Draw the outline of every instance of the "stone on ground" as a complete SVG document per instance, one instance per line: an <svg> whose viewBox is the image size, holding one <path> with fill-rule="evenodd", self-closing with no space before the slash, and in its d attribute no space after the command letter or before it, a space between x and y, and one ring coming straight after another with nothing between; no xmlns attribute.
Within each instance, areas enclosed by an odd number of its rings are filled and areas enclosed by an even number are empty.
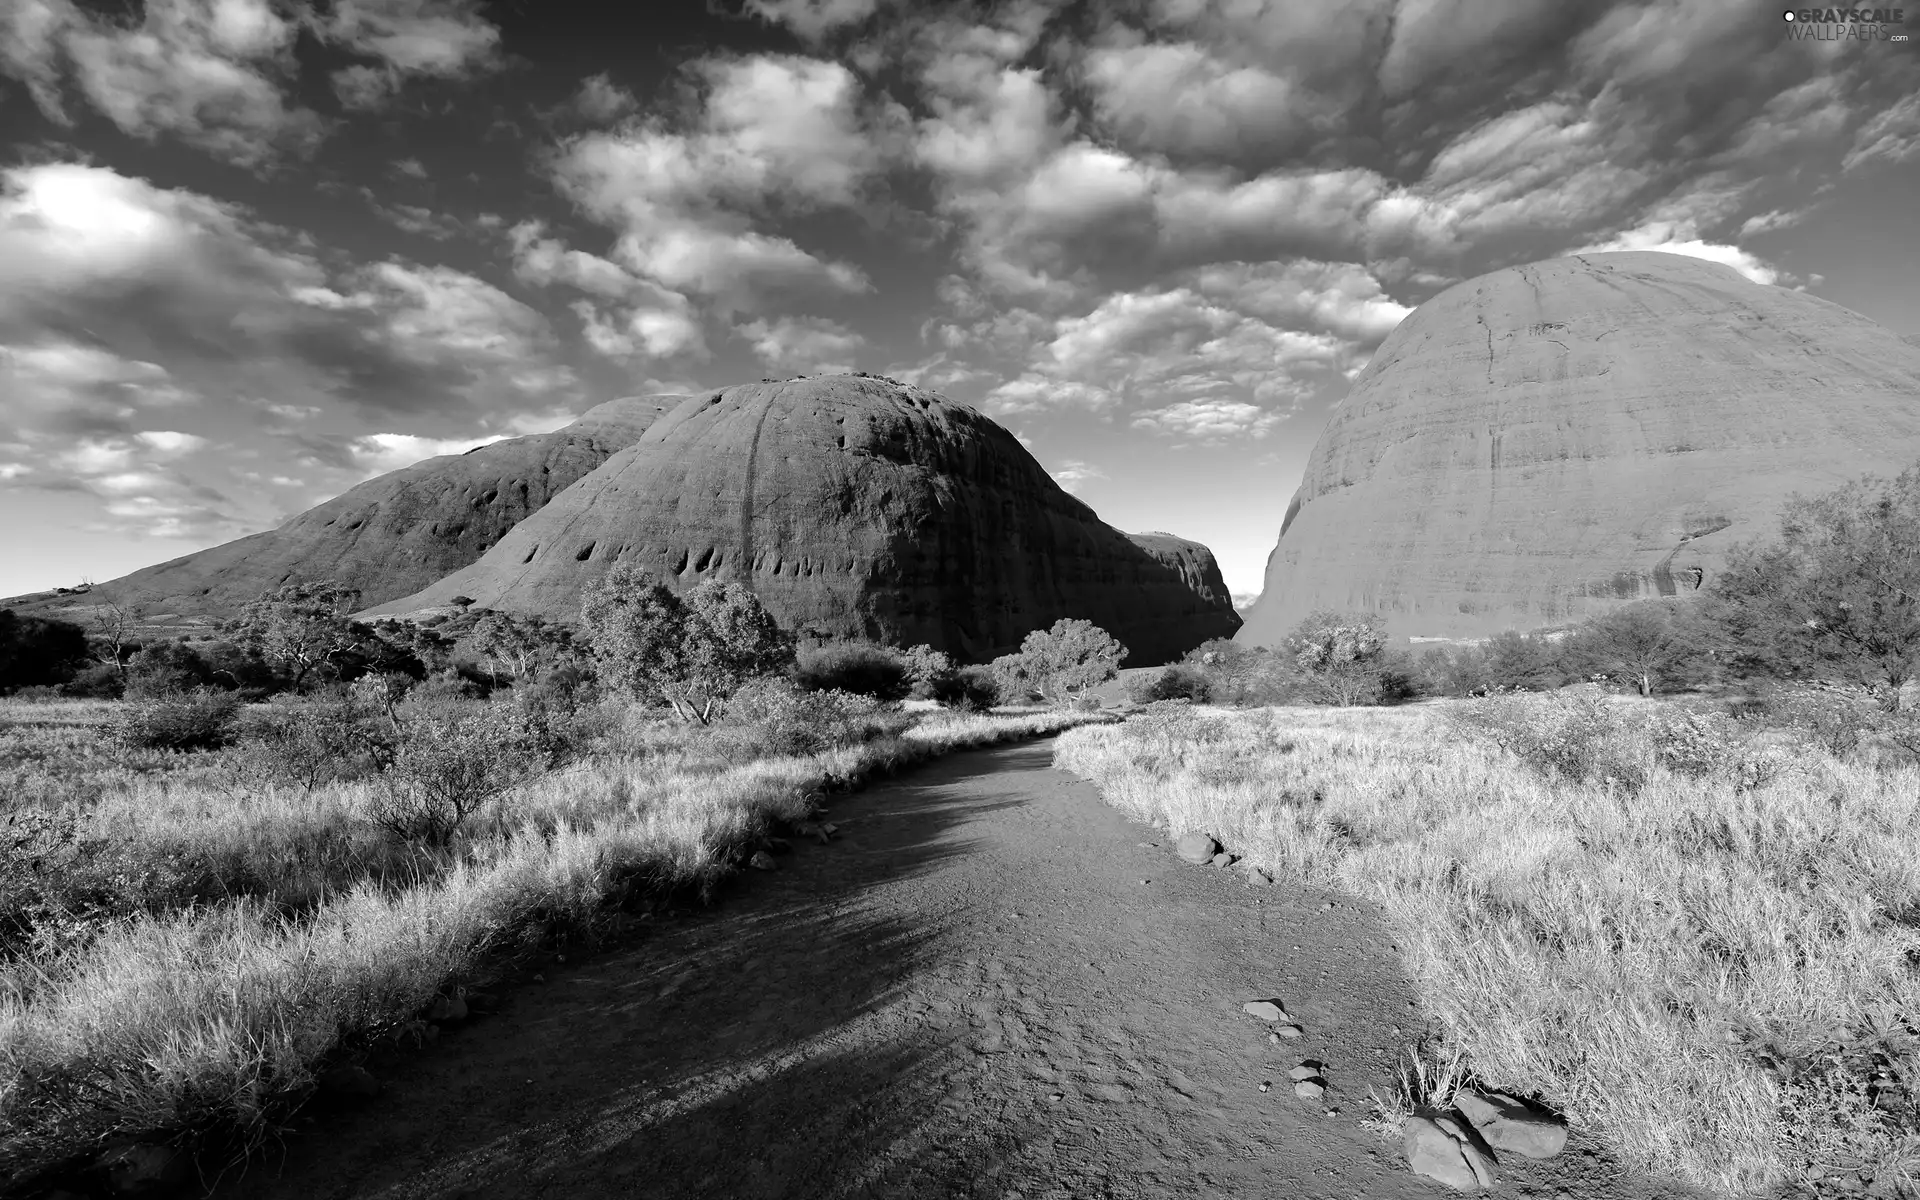
<svg viewBox="0 0 1920 1200"><path fill-rule="evenodd" d="M1504 1093L1495 1092L1483 1094L1463 1089L1455 1098L1455 1107L1495 1151L1514 1153L1532 1159L1549 1159L1563 1151L1568 1135L1567 1126L1555 1117Z"/></svg>
<svg viewBox="0 0 1920 1200"><path fill-rule="evenodd" d="M1291 1039L1296 1039L1302 1036L1303 1030L1296 1024L1286 1024L1278 1028L1275 1032L1281 1037Z"/></svg>
<svg viewBox="0 0 1920 1200"><path fill-rule="evenodd" d="M1290 1070L1289 1074L1290 1078L1296 1081L1321 1077L1321 1070L1318 1064L1308 1060L1303 1060L1301 1064Z"/></svg>
<svg viewBox="0 0 1920 1200"><path fill-rule="evenodd" d="M191 1163L188 1155L177 1147L151 1142L134 1142L108 1149L96 1162L97 1167L105 1172L110 1190L116 1195L156 1195L184 1182L189 1175Z"/></svg>
<svg viewBox="0 0 1920 1200"><path fill-rule="evenodd" d="M1416 1174L1436 1181L1461 1191L1476 1192L1482 1189L1480 1177L1468 1162L1461 1144L1440 1126L1426 1116L1416 1115L1408 1117L1402 1128L1402 1148L1409 1167Z"/></svg>
<svg viewBox="0 0 1920 1200"><path fill-rule="evenodd" d="M321 1092L331 1096L363 1098L378 1095L381 1086L378 1080L364 1066L350 1064L332 1068L321 1074L318 1081Z"/></svg>
<svg viewBox="0 0 1920 1200"><path fill-rule="evenodd" d="M777 870L778 865L776 859L766 851L762 850L754 853L748 860L748 866L756 870L767 871Z"/></svg>
<svg viewBox="0 0 1920 1200"><path fill-rule="evenodd" d="M1299 1080L1295 1082L1294 1089L1297 1096L1308 1099L1317 1099L1323 1095L1325 1088L1324 1081L1317 1078Z"/></svg>
<svg viewBox="0 0 1920 1200"><path fill-rule="evenodd" d="M1176 845L1176 851L1183 860L1194 865L1202 865L1211 861L1215 855L1221 852L1221 848L1216 840L1204 833L1192 832L1181 836Z"/></svg>
<svg viewBox="0 0 1920 1200"><path fill-rule="evenodd" d="M1270 1000L1247 1001L1243 1006L1243 1011L1252 1016L1267 1021L1278 1021L1286 1019L1287 1015L1281 1006Z"/></svg>

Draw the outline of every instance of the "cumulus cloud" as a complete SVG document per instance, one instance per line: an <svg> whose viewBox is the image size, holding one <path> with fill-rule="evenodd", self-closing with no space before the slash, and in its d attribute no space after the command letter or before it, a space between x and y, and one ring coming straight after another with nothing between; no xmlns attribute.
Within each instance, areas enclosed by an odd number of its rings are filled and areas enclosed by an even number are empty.
<svg viewBox="0 0 1920 1200"><path fill-rule="evenodd" d="M746 11L768 21L784 25L805 41L816 42L835 31L864 22L881 7L882 0L746 0Z"/></svg>
<svg viewBox="0 0 1920 1200"><path fill-rule="evenodd" d="M1700 239L1688 224L1655 223L1621 233L1611 239L1581 248L1576 253L1629 250L1651 250L1694 257L1731 267L1756 283L1771 285L1782 281L1784 273L1750 253L1735 246L1711 243Z"/></svg>
<svg viewBox="0 0 1920 1200"><path fill-rule="evenodd" d="M370 479L433 457L463 454L470 450L502 440L508 435L502 434L470 439L443 439L396 433L375 433L352 439L347 449L360 480Z"/></svg>
<svg viewBox="0 0 1920 1200"><path fill-rule="evenodd" d="M188 461L211 444L206 437L175 430L143 430L129 434L84 437L48 445L39 470L26 469L12 474L34 484L81 491L97 498L103 519L94 524L98 530L161 538L204 538L234 531L238 524L227 496L203 482L204 461Z"/></svg>
<svg viewBox="0 0 1920 1200"><path fill-rule="evenodd" d="M1296 83L1257 64L1235 64L1192 42L1153 42L1128 37L1124 44L1098 46L1089 51L1082 65L1094 93L1095 110L1104 125L1132 149L1178 157L1239 160L1280 155L1328 132L1338 111Z"/></svg>
<svg viewBox="0 0 1920 1200"><path fill-rule="evenodd" d="M583 80L572 101L575 111L588 120L601 123L611 122L632 112L638 105L630 90L613 82L607 72L600 72Z"/></svg>
<svg viewBox="0 0 1920 1200"><path fill-rule="evenodd" d="M761 56L730 60L704 60L693 71L708 90L693 129L676 132L662 120L574 137L562 145L551 163L555 182L582 210L619 233L613 256L620 264L669 288L714 297L731 308L751 310L764 300L766 288L859 292L870 287L863 273L852 264L820 258L787 237L760 228L769 215L857 203L863 182L882 162L882 151L862 112L858 78L839 64L795 56Z"/></svg>
<svg viewBox="0 0 1920 1200"><path fill-rule="evenodd" d="M0 70L25 84L44 115L63 124L72 124L64 99L66 83L125 134L151 141L166 135L243 166L261 166L280 154L309 152L325 132L325 122L313 111L288 103L282 91L295 68L291 53L298 27L265 0L148 0L137 19L118 20L82 9L68 0L14 0L0 16Z"/></svg>
<svg viewBox="0 0 1920 1200"><path fill-rule="evenodd" d="M1070 459L1064 461L1060 467L1050 472L1051 477L1067 492L1075 493L1090 480L1107 478L1106 473L1092 464L1079 460Z"/></svg>
<svg viewBox="0 0 1920 1200"><path fill-rule="evenodd" d="M1131 423L1134 428L1178 438L1188 442L1218 442L1230 438L1263 438L1290 414L1268 411L1248 402L1219 397L1210 397L1185 401L1139 414Z"/></svg>
<svg viewBox="0 0 1920 1200"><path fill-rule="evenodd" d="M738 327L737 332L749 341L756 356L770 369L810 373L841 373L853 370L857 352L865 345L865 338L840 323L817 317L781 318L776 321L757 320Z"/></svg>
<svg viewBox="0 0 1920 1200"><path fill-rule="evenodd" d="M574 384L542 315L492 285L458 270L391 260L331 269L288 232L254 219L242 208L181 189L164 189L101 167L50 163L0 170L0 319L0 341L17 388L13 407L54 423L128 421L127 409L188 396L220 404L265 393L290 406L338 398L359 407L410 411L499 407Z"/></svg>
<svg viewBox="0 0 1920 1200"><path fill-rule="evenodd" d="M685 354L703 358L709 355L701 325L688 305L622 306L604 310L590 301L580 300L569 305L582 322L584 338L595 351L609 358L624 360L642 354L655 358L668 358Z"/></svg>
<svg viewBox="0 0 1920 1200"><path fill-rule="evenodd" d="M455 80L473 77L498 66L500 31L480 14L478 0L336 0L317 27L321 35L340 48L375 61L342 68L332 76L336 94L349 109L368 109L380 107L411 78Z"/></svg>

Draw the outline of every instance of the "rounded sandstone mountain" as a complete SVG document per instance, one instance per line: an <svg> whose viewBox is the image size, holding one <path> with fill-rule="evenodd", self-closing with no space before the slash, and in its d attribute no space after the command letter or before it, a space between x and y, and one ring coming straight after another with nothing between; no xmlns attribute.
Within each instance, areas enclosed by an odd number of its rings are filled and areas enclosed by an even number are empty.
<svg viewBox="0 0 1920 1200"><path fill-rule="evenodd" d="M620 562L633 563L678 590L719 572L749 585L783 625L813 637L864 637L901 645L925 643L975 662L1016 648L1025 634L1067 616L1091 619L1130 648L1132 666L1164 662L1211 637L1231 636L1239 624L1206 548L1170 538L1155 550L1143 549L1060 488L1009 432L978 412L933 393L877 377L841 375L732 387L684 402L630 446L517 527L474 564L414 595L375 607L374 612L404 613L443 605L461 594L484 606L573 620L584 588Z"/></svg>
<svg viewBox="0 0 1920 1200"><path fill-rule="evenodd" d="M1375 613L1399 636L1474 637L1570 622L1623 601L1689 592L1714 575L1733 541L1776 534L1779 506L1792 492L1823 492L1868 472L1891 476L1920 457L1920 347L1854 312L1802 292L1754 283L1724 265L1654 251L1579 255L1491 273L1450 288L1413 311L1383 343L1315 445L1239 640L1274 645L1309 612L1324 608Z"/></svg>
<svg viewBox="0 0 1920 1200"><path fill-rule="evenodd" d="M288 580L328 580L359 590L363 604L376 604L410 593L474 561L515 525L631 443L685 396L626 397L600 404L560 430L491 443L462 454L435 457L371 479L271 530L148 567L102 585L72 602L83 604L106 597L144 615L232 616L248 601Z"/></svg>

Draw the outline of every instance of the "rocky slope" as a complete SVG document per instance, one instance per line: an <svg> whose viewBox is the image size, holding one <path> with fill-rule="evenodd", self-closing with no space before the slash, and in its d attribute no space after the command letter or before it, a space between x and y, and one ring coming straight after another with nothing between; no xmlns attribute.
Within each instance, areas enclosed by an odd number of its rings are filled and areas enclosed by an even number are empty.
<svg viewBox="0 0 1920 1200"><path fill-rule="evenodd" d="M1920 458L1920 346L1846 309L1805 293L1753 283L1725 266L1660 252L1622 252L1574 256L1496 272L1458 285L1423 304L1388 337L1318 440L1269 560L1264 593L1249 612L1239 640L1271 645L1315 608L1358 610L1383 615L1393 634L1462 637L1563 623L1625 600L1689 592L1713 576L1733 542L1775 534L1779 503L1793 492L1820 493L1867 472L1891 475Z"/></svg>
<svg viewBox="0 0 1920 1200"><path fill-rule="evenodd" d="M439 606L462 594L485 606L573 619L582 589L618 562L637 563L678 589L720 572L748 582L782 624L814 636L860 636L900 644L927 643L975 662L1015 648L1026 633L1068 615L1093 620L1131 648L1130 666L1165 662L1210 637L1231 636L1239 623L1206 548L1168 537L1139 546L1058 487L1009 432L978 412L927 391L865 376L834 376L734 387L685 402L637 441L506 535L476 563L416 593L372 607L375 613L403 613Z"/></svg>
<svg viewBox="0 0 1920 1200"><path fill-rule="evenodd" d="M182 612L205 617L231 616L249 600L291 578L332 580L360 590L363 603L378 603L412 592L476 560L510 529L635 440L684 396L622 398L598 405L561 430L492 443L461 455L436 457L367 481L271 530L140 570L60 602L84 606L108 597L151 618Z"/></svg>

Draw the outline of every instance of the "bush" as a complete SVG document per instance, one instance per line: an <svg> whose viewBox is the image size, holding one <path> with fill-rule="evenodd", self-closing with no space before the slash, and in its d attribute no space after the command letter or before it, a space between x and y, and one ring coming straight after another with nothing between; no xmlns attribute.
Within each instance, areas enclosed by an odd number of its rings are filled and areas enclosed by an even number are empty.
<svg viewBox="0 0 1920 1200"><path fill-rule="evenodd" d="M381 711L342 689L334 694L312 699L280 697L265 707L247 714L240 727L241 754L269 780L290 784L309 791L323 783L360 778L379 772L392 755L392 728L383 725Z"/></svg>
<svg viewBox="0 0 1920 1200"><path fill-rule="evenodd" d="M1635 790L1644 786L1654 766L1697 778L1719 778L1750 789L1777 778L1787 766L1783 758L1756 745L1747 733L1727 716L1668 705L1637 714L1623 714L1600 687L1586 683L1541 696L1499 691L1449 716L1456 728L1512 751L1537 774L1550 781L1607 782Z"/></svg>
<svg viewBox="0 0 1920 1200"><path fill-rule="evenodd" d="M871 697L843 691L805 691L781 679L763 679L747 683L730 698L724 711L727 724L744 733L764 754L806 756L861 743L904 728L908 720L886 710Z"/></svg>
<svg viewBox="0 0 1920 1200"><path fill-rule="evenodd" d="M891 649L871 642L848 641L828 644L799 652L793 674L796 683L806 691L838 690L872 697L884 701L896 701L907 697L913 683L910 665L903 656Z"/></svg>
<svg viewBox="0 0 1920 1200"><path fill-rule="evenodd" d="M162 641L145 646L129 659L124 678L125 695L135 698L154 698L174 695L212 684L207 664L193 648L180 641Z"/></svg>
<svg viewBox="0 0 1920 1200"><path fill-rule="evenodd" d="M234 694L196 688L187 693L131 702L113 726L114 737L128 748L185 751L218 749L232 742L241 702Z"/></svg>
<svg viewBox="0 0 1920 1200"><path fill-rule="evenodd" d="M490 800L535 776L545 765L545 754L509 705L488 702L466 703L410 699L395 710L397 726L390 763L378 779L370 811L373 821L404 840L441 848L451 843L468 819Z"/></svg>
<svg viewBox="0 0 1920 1200"><path fill-rule="evenodd" d="M1888 723L1878 705L1865 693L1802 685L1777 688L1763 693L1754 707L1753 719L1791 730L1826 752L1840 758L1850 756L1871 735L1882 731Z"/></svg>
<svg viewBox="0 0 1920 1200"><path fill-rule="evenodd" d="M1645 782L1651 761L1645 744L1626 732L1605 692L1593 685L1579 685L1539 697L1499 690L1448 715L1448 720L1460 733L1489 741L1513 753L1544 779L1577 782L1611 779L1635 790Z"/></svg>
<svg viewBox="0 0 1920 1200"><path fill-rule="evenodd" d="M77 671L70 680L59 686L61 695L73 698L100 699L117 699L122 696L124 687L121 671L115 666L110 664L92 664Z"/></svg>
<svg viewBox="0 0 1920 1200"><path fill-rule="evenodd" d="M962 668L956 672L953 698L946 702L963 711L974 712L986 711L1004 702L999 681L991 667L975 665Z"/></svg>
<svg viewBox="0 0 1920 1200"><path fill-rule="evenodd" d="M37 808L11 811L0 823L0 960L24 957L42 963L82 948L101 930L136 913L177 908L214 890L201 873L172 854L156 854L134 842L82 835L79 814L70 808L56 813Z"/></svg>
<svg viewBox="0 0 1920 1200"><path fill-rule="evenodd" d="M85 664L89 656L85 632L81 627L65 621L18 616L10 609L0 609L0 694L27 686L52 686L66 681Z"/></svg>
<svg viewBox="0 0 1920 1200"><path fill-rule="evenodd" d="M953 703L960 698L963 690L959 682L957 669L950 656L921 643L901 653L911 685L909 695L915 699L932 699L945 704Z"/></svg>
<svg viewBox="0 0 1920 1200"><path fill-rule="evenodd" d="M1146 704L1161 700L1183 699L1198 703L1208 703L1213 697L1213 684L1204 671L1193 666L1182 663L1170 665L1158 673L1134 678L1127 685L1127 697L1136 704Z"/></svg>

